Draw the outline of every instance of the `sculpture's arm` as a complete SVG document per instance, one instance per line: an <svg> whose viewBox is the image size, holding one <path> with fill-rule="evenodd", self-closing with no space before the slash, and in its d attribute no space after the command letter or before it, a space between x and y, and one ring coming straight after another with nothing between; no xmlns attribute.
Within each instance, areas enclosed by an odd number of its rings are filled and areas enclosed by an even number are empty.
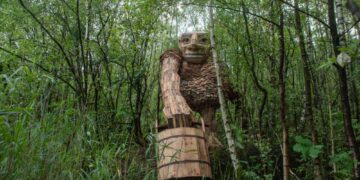
<svg viewBox="0 0 360 180"><path fill-rule="evenodd" d="M172 51L168 51L162 55L161 60L161 75L160 82L163 104L164 102L164 113L169 123L169 127L185 127L191 125L191 113L192 111L181 94L180 89L180 77L178 73L181 62L181 57L176 53Z"/></svg>
<svg viewBox="0 0 360 180"><path fill-rule="evenodd" d="M240 94L234 89L232 84L231 84L229 79L224 79L223 88L225 92L226 97L232 102L234 102L239 101L240 97Z"/></svg>

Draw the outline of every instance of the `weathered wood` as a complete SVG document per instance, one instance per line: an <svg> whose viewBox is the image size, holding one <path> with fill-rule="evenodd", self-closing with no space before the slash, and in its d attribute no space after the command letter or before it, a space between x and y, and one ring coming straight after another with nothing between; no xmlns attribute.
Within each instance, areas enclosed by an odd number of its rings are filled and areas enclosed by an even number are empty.
<svg viewBox="0 0 360 180"><path fill-rule="evenodd" d="M191 110L183 96L181 95L180 88L180 77L178 73L181 62L181 57L174 51L169 51L165 52L161 58L161 66L162 64L161 73L160 85L161 87L162 97L164 104L164 114L168 121L169 128L180 127L187 127L191 126L192 118L191 114Z"/></svg>
<svg viewBox="0 0 360 180"><path fill-rule="evenodd" d="M158 179L160 180L164 179L192 177L194 179L212 178L210 162L206 143L204 133L201 129L191 128L173 128L175 129L170 129L160 132L157 137L158 145Z"/></svg>
<svg viewBox="0 0 360 180"><path fill-rule="evenodd" d="M215 135L216 130L215 111L220 105L218 91L218 87L223 85L222 89L225 93L227 98L233 99L237 99L236 93L232 89L226 78L224 78L224 84L217 82L217 76L224 75L219 73L219 67L214 65L211 61L209 48L206 33L197 32L191 33L184 33L180 39L179 47L182 51L176 50L168 50L160 57L161 63L161 76L160 81L162 96L164 104L164 114L168 121L168 130L163 131L159 134L160 140L159 153L163 153L159 162L159 179L187 177L198 177L204 174L211 174L210 164L207 155L208 147L218 147L222 145ZM188 137L187 132L179 130L180 129L175 127L195 127L192 116L192 111L200 112L203 117L200 119L209 125L205 129L205 125L202 121L202 129L207 131L206 135ZM166 136L177 136L171 138L171 143L167 139L163 142L171 144L161 144L161 137L163 133ZM162 146L171 148L164 150ZM187 153L194 150L195 154ZM170 133L181 133L176 135ZM230 143L231 148L234 143ZM171 161L175 158L175 162ZM203 154L206 153L206 158Z"/></svg>
<svg viewBox="0 0 360 180"><path fill-rule="evenodd" d="M169 124L169 128L182 127L190 127L193 120L191 113L192 111L201 112L207 109L216 109L219 107L219 103L217 91L217 85L214 65L209 57L210 53L203 49L205 52L202 62L196 61L196 63L192 63L192 61L183 57L184 54L178 50L169 50L163 53L164 54L160 57L161 63L161 88L164 105L164 114L167 119ZM193 52L193 49L198 49L205 48L199 41L198 43L196 33L192 33L192 44L180 45L181 49L184 51L190 50L190 53L201 54L201 51ZM232 99L237 99L237 94L232 89L230 84L226 78L224 78L223 89L227 98ZM215 124L214 118L209 119L204 117L205 123L210 124Z"/></svg>

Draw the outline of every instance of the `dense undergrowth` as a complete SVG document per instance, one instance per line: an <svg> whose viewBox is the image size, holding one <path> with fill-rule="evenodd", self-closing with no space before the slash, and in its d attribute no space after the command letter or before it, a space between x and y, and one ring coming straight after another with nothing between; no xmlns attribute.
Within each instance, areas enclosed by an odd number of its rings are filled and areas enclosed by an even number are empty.
<svg viewBox="0 0 360 180"><path fill-rule="evenodd" d="M167 49L177 47L178 36L183 32L194 30L207 30L207 0L190 1L124 0L115 1L110 0L59 1L55 0L0 1L0 179L157 179L157 159L155 122L164 123L159 92L159 56ZM289 144L290 176L294 179L313 179L316 159L323 179L350 179L354 177L354 151L349 144L348 127L344 126L345 118L340 90L342 86L337 73L336 53L345 52L353 60L339 72L345 71L348 90L351 119L355 142L360 138L360 115L359 96L360 82L359 57L360 29L358 22L347 10L343 11L345 32L336 34L330 29L328 13L335 1L298 1L300 18L295 20L295 9L292 1L261 1L215 0L215 32L219 57L224 64L235 89L241 96L238 104L227 103L229 117L234 135L238 159L240 163L238 177L242 179L283 179L282 144L283 128L288 128ZM218 137L224 146L211 153L212 170L214 179L235 179L226 143L225 133L218 113ZM311 80L304 79L303 58L299 40L303 31ZM280 104L279 77L283 77L285 86L285 104ZM305 84L310 85L312 119L308 115L309 103L306 99ZM336 49L332 40L335 35L347 41ZM280 118L281 106L285 113L286 126L282 125ZM286 55L284 66L280 72L280 55ZM295 24L299 19L304 28L301 32ZM283 40L279 32L281 19L283 23ZM313 138L314 131L318 138ZM338 13L335 18L339 22Z"/></svg>

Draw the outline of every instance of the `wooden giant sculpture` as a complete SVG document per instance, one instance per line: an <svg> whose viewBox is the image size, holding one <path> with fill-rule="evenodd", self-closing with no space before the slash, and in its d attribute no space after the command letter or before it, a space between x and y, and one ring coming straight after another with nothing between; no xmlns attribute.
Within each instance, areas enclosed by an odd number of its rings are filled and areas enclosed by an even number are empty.
<svg viewBox="0 0 360 180"><path fill-rule="evenodd" d="M211 178L211 173L210 162L208 152L208 146L212 147L220 146L221 144L214 135L216 130L215 112L219 105L217 89L217 82L215 72L215 68L211 60L209 34L202 32L183 33L179 40L179 49L168 50L160 57L161 63L161 90L164 107L163 112L168 122L166 131L163 131L158 134L159 154L159 159L158 166L159 170L158 179L171 179L192 178L197 177L201 179ZM205 123L203 130L194 128L196 123L193 115L193 111L200 113ZM223 90L228 98L235 98L236 94L231 89L228 82L224 78ZM206 135L202 132L205 131Z"/></svg>
<svg viewBox="0 0 360 180"><path fill-rule="evenodd" d="M170 128L177 127L188 127L192 126L194 119L192 115L192 111L199 112L204 120L207 127L210 133L214 133L216 129L215 111L219 106L216 78L214 66L212 63L210 53L210 42L207 34L202 32L183 33L179 40L179 46L180 50L167 50L161 57L161 87L162 97L164 104L164 113ZM236 95L232 90L226 78L223 84L223 90L228 98L234 99Z"/></svg>

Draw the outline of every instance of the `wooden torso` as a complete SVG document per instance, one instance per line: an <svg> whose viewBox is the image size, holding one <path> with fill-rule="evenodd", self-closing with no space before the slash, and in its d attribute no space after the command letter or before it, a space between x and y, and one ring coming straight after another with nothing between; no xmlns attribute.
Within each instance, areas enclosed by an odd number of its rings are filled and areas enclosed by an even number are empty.
<svg viewBox="0 0 360 180"><path fill-rule="evenodd" d="M212 107L217 108L219 105L217 91L216 78L214 65L210 63L198 64L191 64L183 61L180 71L180 75L181 81L180 89L181 93L187 102L191 109L198 112L207 107Z"/></svg>

